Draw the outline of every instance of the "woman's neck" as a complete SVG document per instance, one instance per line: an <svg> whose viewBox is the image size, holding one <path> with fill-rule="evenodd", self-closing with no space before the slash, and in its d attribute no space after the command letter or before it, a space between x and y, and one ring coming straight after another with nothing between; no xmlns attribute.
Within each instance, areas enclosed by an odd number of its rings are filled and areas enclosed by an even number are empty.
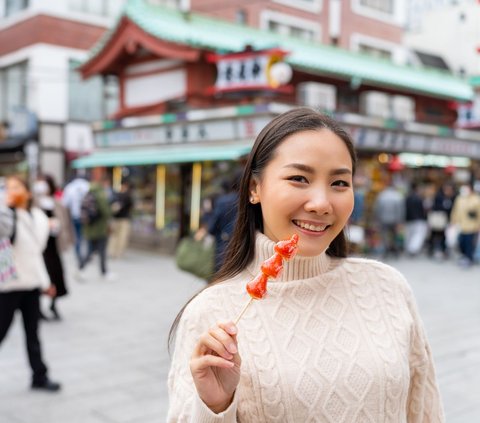
<svg viewBox="0 0 480 423"><path fill-rule="evenodd" d="M288 281L311 278L319 275L328 271L331 267L332 259L324 253L314 257L296 256L288 261L284 261L284 268L282 274L276 279L270 282L279 282ZM262 233L257 233L255 248L255 255L253 261L248 265L247 270L253 275L260 273L260 267L263 262L274 254L274 245L276 244Z"/></svg>

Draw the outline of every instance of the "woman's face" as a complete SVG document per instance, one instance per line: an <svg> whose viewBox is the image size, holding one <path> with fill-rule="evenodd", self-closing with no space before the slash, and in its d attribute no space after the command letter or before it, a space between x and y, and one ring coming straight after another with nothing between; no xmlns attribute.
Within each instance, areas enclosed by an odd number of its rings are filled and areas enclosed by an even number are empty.
<svg viewBox="0 0 480 423"><path fill-rule="evenodd" d="M264 234L275 242L291 237L295 233L299 235L299 255L312 256L322 253L343 229L353 209L354 201L352 182L352 161L348 150L342 139L326 128L313 131L299 132L288 137L278 146L271 160L265 168L260 180L254 179L251 186L251 195L255 201L260 203L263 217Z"/></svg>
<svg viewBox="0 0 480 423"><path fill-rule="evenodd" d="M27 208L29 201L31 197L30 193L23 184L23 183L15 178L8 178L6 182L6 202L9 207L20 208Z"/></svg>

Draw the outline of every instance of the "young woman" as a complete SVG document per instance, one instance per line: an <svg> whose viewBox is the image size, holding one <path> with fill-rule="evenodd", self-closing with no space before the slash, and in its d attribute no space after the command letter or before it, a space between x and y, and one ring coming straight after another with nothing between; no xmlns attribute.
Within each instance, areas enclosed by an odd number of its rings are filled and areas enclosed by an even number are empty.
<svg viewBox="0 0 480 423"><path fill-rule="evenodd" d="M12 208L14 212L13 257L17 277L10 280L0 285L0 346L11 325L16 310L20 310L23 318L23 326L25 330L27 351L32 373L31 389L40 389L52 392L60 390L59 384L49 379L47 369L42 357L41 346L38 332L39 312L39 303L41 290L51 296L55 296L55 287L51 285L46 269L42 253L46 246L49 233L48 217L39 209L31 206L31 194L26 183L22 179L12 176L7 178L6 185L6 201L8 206Z"/></svg>
<svg viewBox="0 0 480 423"><path fill-rule="evenodd" d="M168 381L170 400L168 422L216 423L245 422L442 422L443 413L428 343L408 284L396 270L379 262L358 258L347 258L347 244L343 230L352 211L354 194L352 184L356 160L351 138L336 122L310 109L300 108L285 113L272 120L259 134L246 164L239 192L238 220L227 253L226 260L216 279L218 283L211 285L189 302L177 319L175 349ZM289 238L294 234L299 236L297 256L285 263L283 273L277 280L269 280L267 298L254 302L236 326L233 321L249 297L244 285L258 274L262 262L271 256L275 242Z"/></svg>

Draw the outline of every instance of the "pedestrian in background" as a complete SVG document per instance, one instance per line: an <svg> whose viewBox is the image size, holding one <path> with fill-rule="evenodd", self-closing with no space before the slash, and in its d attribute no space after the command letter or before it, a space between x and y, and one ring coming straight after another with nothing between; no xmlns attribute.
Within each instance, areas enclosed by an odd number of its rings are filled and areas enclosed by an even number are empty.
<svg viewBox="0 0 480 423"><path fill-rule="evenodd" d="M310 421L349 422L369 421L398 423L411 422L444 422L444 417L429 346L411 289L402 275L390 266L371 260L347 257L347 242L343 231L354 207L353 178L356 160L352 139L335 121L310 109L301 108L292 110L276 117L260 132L247 161L239 192L238 218L223 266L215 281L190 301L176 319L175 348L168 380L170 405L167 422L174 423L306 422ZM276 242L290 238L294 234L298 235L298 254L284 264L283 273L268 283L268 298L253 302L236 326L233 321L249 298L244 285L259 274L261 264L273 255Z"/></svg>
<svg viewBox="0 0 480 423"><path fill-rule="evenodd" d="M52 176L45 174L38 178L34 185L33 189L36 205L43 210L49 219L49 223L50 231L47 245L43 253L46 266L50 279L56 289L56 293L51 300L50 309L55 320L60 320L61 318L57 308L57 299L67 294L67 289L64 268L62 261L61 254L67 250L73 243L74 235L72 229L72 224L67 210L55 196L57 190L55 182ZM41 317L48 320L47 316L41 311Z"/></svg>
<svg viewBox="0 0 480 423"><path fill-rule="evenodd" d="M428 232L427 218L423 200L421 193L421 187L415 182L413 182L407 195L405 201L405 250L410 257L415 257L420 253L424 245Z"/></svg>
<svg viewBox="0 0 480 423"><path fill-rule="evenodd" d="M113 194L113 201L111 205L112 215L111 229L108 242L108 256L116 259L121 257L124 253L129 241L131 226L131 216L134 204L130 184L126 181L122 181L120 192Z"/></svg>
<svg viewBox="0 0 480 423"><path fill-rule="evenodd" d="M381 246L383 257L386 258L390 256L398 257L401 250L400 240L401 228L405 220L405 201L403 196L394 186L391 180L388 185L378 194L375 200L373 211L375 219L379 226L381 241Z"/></svg>
<svg viewBox="0 0 480 423"><path fill-rule="evenodd" d="M450 220L451 213L456 195L454 186L450 183L444 183L437 192L435 196L432 208L428 213L427 218L430 230L429 249L429 255L440 259L449 257L449 252L446 240L446 233Z"/></svg>
<svg viewBox="0 0 480 423"><path fill-rule="evenodd" d="M458 226L459 231L458 244L460 252L462 256L459 262L460 266L469 267L474 264L474 255L477 237L480 230L480 195L475 192L471 184L465 184L460 187L459 194L455 199L451 215L451 222Z"/></svg>
<svg viewBox="0 0 480 423"><path fill-rule="evenodd" d="M13 260L17 276L4 283L0 284L0 345L4 339L12 323L16 310L20 310L22 314L28 357L32 372L31 388L54 392L60 390L60 384L51 380L48 375L48 371L42 356L42 350L39 335L40 296L43 291L50 296L55 296L55 287L50 282L43 257L43 252L46 246L50 230L47 216L37 207L32 206L32 196L27 184L23 179L13 176L9 176L6 183L6 197L7 205L13 209L13 233L9 235L12 242Z"/></svg>
<svg viewBox="0 0 480 423"><path fill-rule="evenodd" d="M226 179L222 182L222 186L224 193L218 196L215 200L211 217L208 226L208 232L215 237L215 262L214 271L218 272L224 261L225 252L232 235L237 215L238 187L240 179L240 173L236 172L232 177Z"/></svg>
<svg viewBox="0 0 480 423"><path fill-rule="evenodd" d="M83 235L87 242L87 253L82 260L80 267L81 272L79 276L81 279L85 279L84 270L85 266L89 263L94 253L98 252L100 263L100 271L102 276L106 279L113 279L113 275L107 272L107 244L109 232L109 226L111 214L110 206L104 186L104 184L93 180L90 185L90 189L82 201L82 221Z"/></svg>
<svg viewBox="0 0 480 423"><path fill-rule="evenodd" d="M86 179L83 174L79 172L72 181L71 181L64 187L62 199L63 204L69 211L74 230L75 238L75 251L79 269L81 265L83 257L82 246L83 242L83 238L81 212L81 207L82 201L90 187L90 183Z"/></svg>

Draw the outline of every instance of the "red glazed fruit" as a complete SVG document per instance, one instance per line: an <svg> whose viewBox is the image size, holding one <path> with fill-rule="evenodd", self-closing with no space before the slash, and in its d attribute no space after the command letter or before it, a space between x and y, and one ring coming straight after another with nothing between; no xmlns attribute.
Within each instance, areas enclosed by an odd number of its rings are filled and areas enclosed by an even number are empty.
<svg viewBox="0 0 480 423"><path fill-rule="evenodd" d="M261 299L265 296L267 289L267 284L268 276L262 273L258 274L253 280L247 283L246 289L249 295L254 299Z"/></svg>
<svg viewBox="0 0 480 423"><path fill-rule="evenodd" d="M299 238L297 234L295 234L288 240L280 241L276 243L274 249L277 253L281 255L283 259L287 260L293 258L296 254L298 250L298 240Z"/></svg>
<svg viewBox="0 0 480 423"><path fill-rule="evenodd" d="M278 276L283 268L283 260L281 255L277 253L276 252L273 256L266 260L265 260L261 266L261 272L266 275L273 278L279 277Z"/></svg>

